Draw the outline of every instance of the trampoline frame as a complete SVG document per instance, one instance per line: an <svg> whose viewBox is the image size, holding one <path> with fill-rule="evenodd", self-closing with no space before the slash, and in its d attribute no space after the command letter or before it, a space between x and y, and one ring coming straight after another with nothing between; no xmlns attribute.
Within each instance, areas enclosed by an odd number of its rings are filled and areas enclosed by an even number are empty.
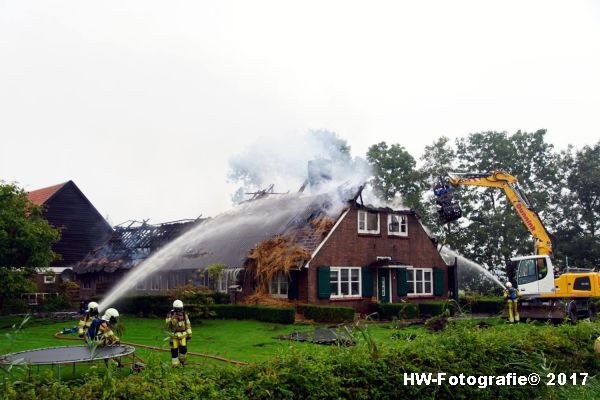
<svg viewBox="0 0 600 400"><path fill-rule="evenodd" d="M73 372L73 376L75 373L77 364L86 364L101 361L107 362L108 360L131 356L132 360L131 365L131 370L134 371L135 365L135 347L121 344L116 346L124 348L125 352L114 354L110 354L98 357L81 359L46 362L26 362L24 359L16 360L9 362L4 358L8 356L16 356L23 354L41 350L56 349L63 349L67 350L74 347L81 348L79 347L88 348L88 345L72 346L68 346L48 347L29 350L6 354L0 356L0 369L2 369L3 375L3 383L6 384L6 379L12 366L26 366L30 376L31 374L31 366L37 366L39 371L39 367L45 365L49 365L53 371L56 364L57 367L57 376L60 381L61 377L61 365L72 364ZM105 346L109 348L114 346Z"/></svg>

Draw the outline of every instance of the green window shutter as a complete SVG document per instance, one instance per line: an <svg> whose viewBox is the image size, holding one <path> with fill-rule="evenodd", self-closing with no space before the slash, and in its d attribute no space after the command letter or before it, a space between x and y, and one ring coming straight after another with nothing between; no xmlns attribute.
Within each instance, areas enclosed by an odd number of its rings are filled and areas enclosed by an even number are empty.
<svg viewBox="0 0 600 400"><path fill-rule="evenodd" d="M397 272L397 286L398 296L407 296L408 290L407 276L407 272L406 268L400 268L396 270Z"/></svg>
<svg viewBox="0 0 600 400"><path fill-rule="evenodd" d="M330 266L319 266L317 271L318 275L317 278L318 284L318 298L322 299L326 299L330 298L331 293L330 278Z"/></svg>
<svg viewBox="0 0 600 400"><path fill-rule="evenodd" d="M371 269L367 267L362 267L361 272L362 278L361 276L362 282L362 296L365 297L372 297L373 295L373 274Z"/></svg>
<svg viewBox="0 0 600 400"><path fill-rule="evenodd" d="M288 299L290 300L294 300L299 298L299 278L300 272L298 271L290 271L289 279L288 292Z"/></svg>
<svg viewBox="0 0 600 400"><path fill-rule="evenodd" d="M445 273L445 269L441 268L434 268L433 271L433 276L434 280L433 285L433 294L436 296L443 296L444 294Z"/></svg>

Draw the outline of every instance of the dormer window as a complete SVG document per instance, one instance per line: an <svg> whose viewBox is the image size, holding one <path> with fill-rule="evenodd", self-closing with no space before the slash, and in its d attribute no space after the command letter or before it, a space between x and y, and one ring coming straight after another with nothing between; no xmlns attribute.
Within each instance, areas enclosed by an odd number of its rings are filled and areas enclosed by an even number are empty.
<svg viewBox="0 0 600 400"><path fill-rule="evenodd" d="M388 234L398 236L408 236L408 223L406 215L392 214L388 214Z"/></svg>
<svg viewBox="0 0 600 400"><path fill-rule="evenodd" d="M380 220L379 213L367 211L359 210L358 213L358 233L369 234L380 234Z"/></svg>

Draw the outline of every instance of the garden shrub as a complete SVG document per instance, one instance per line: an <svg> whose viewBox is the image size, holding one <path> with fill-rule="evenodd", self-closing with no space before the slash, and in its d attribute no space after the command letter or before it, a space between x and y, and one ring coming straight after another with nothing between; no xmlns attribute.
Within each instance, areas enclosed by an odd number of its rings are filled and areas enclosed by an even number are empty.
<svg viewBox="0 0 600 400"><path fill-rule="evenodd" d="M73 309L73 306L66 295L61 294L57 296L50 296L45 298L43 302L37 307L37 311L47 311L51 312L60 311L64 311Z"/></svg>
<svg viewBox="0 0 600 400"><path fill-rule="evenodd" d="M419 317L419 308L418 304L414 303L406 303L380 303L376 305L375 309L378 314L380 319L385 320L391 320L395 318L406 319L410 319Z"/></svg>
<svg viewBox="0 0 600 400"><path fill-rule="evenodd" d="M419 316L424 317L431 317L440 315L447 311L452 315L455 313L455 306L449 302L445 300L439 301L430 301L418 303L419 312Z"/></svg>
<svg viewBox="0 0 600 400"><path fill-rule="evenodd" d="M18 298L8 298L4 300L4 304L0 310L0 315L16 314L25 313L29 310L29 306L26 300Z"/></svg>
<svg viewBox="0 0 600 400"><path fill-rule="evenodd" d="M499 314L503 309L505 304L505 300L500 297L484 297L477 299L470 304L471 313Z"/></svg>
<svg viewBox="0 0 600 400"><path fill-rule="evenodd" d="M350 321L353 321L355 313L354 309L350 307L320 306L316 305L303 304L298 306L298 312L304 315L305 318L318 322L325 322L338 323Z"/></svg>
<svg viewBox="0 0 600 400"><path fill-rule="evenodd" d="M144 317L162 316L167 314L172 309L173 297L164 293L160 295L145 295L122 298L115 307L122 313ZM216 293L210 292L208 293L195 293L180 299L184 302L184 308L190 316L196 316L206 313L207 310L206 305L219 304L229 300L229 295L222 293Z"/></svg>
<svg viewBox="0 0 600 400"><path fill-rule="evenodd" d="M295 320L295 311L293 308L281 307L260 306L246 305L209 305L208 309L216 314L215 317L225 319L251 319L266 322L271 322L285 324L292 324Z"/></svg>

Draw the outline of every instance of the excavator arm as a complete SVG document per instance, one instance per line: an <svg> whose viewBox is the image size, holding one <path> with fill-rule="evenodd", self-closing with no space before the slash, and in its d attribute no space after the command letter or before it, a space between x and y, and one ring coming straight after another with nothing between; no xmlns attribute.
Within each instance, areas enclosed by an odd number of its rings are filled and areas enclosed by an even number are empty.
<svg viewBox="0 0 600 400"><path fill-rule="evenodd" d="M490 187L502 189L516 211L518 215L535 240L535 254L551 256L553 251L551 237L525 194L519 186L516 177L502 171L495 171L490 173L449 173L447 177L440 177L434 187L434 192L438 206L438 213L442 222L447 223L458 219L463 215L459 205L452 197L451 186L473 186Z"/></svg>

